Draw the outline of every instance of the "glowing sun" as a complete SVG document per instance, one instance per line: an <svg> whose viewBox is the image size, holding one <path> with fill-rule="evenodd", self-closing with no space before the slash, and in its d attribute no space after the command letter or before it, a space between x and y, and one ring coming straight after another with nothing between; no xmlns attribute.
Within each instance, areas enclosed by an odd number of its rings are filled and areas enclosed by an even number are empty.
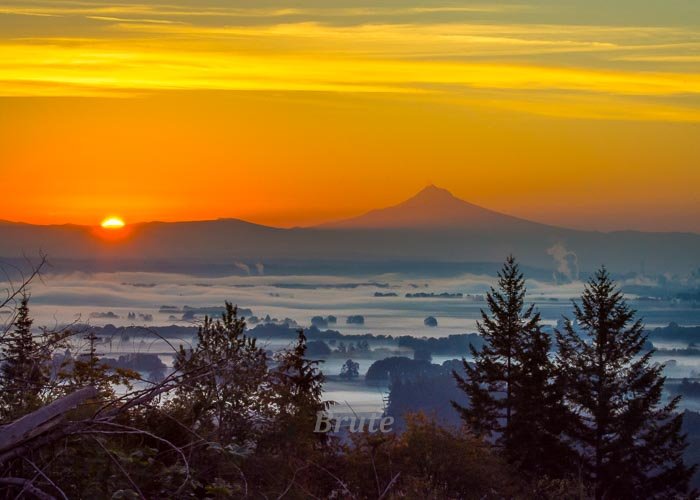
<svg viewBox="0 0 700 500"><path fill-rule="evenodd" d="M115 216L111 216L104 219L101 223L101 227L105 229L120 229L125 226L125 222L120 218Z"/></svg>

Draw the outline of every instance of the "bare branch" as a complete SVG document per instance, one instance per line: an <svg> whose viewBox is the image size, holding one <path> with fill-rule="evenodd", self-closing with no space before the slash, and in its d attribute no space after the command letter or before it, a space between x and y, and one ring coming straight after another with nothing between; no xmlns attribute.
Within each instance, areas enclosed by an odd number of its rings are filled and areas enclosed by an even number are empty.
<svg viewBox="0 0 700 500"><path fill-rule="evenodd" d="M0 452L8 450L22 443L50 430L59 424L62 417L68 412L86 400L95 397L98 390L92 387L86 387L53 402L3 427L0 436Z"/></svg>
<svg viewBox="0 0 700 500"><path fill-rule="evenodd" d="M3 275L4 273L8 282L8 287L6 290L6 297L0 301L0 309L5 307L26 290L29 285L35 278L40 277L42 269L48 264L46 255L41 254L40 262L36 265L33 264L27 259L30 263L31 272L26 277L22 270L16 266L12 265L8 265L19 273L20 277L20 282L19 286L15 286L14 283L8 273L3 268Z"/></svg>
<svg viewBox="0 0 700 500"><path fill-rule="evenodd" d="M104 451L111 460L118 468L140 497L145 500L145 497L141 491L128 473L123 467L119 461L113 455L102 443L100 440L93 436L94 441L98 443L98 444Z"/></svg>
<svg viewBox="0 0 700 500"><path fill-rule="evenodd" d="M105 420L93 421L93 424L109 426L118 429L113 431L94 429L88 429L78 430L72 434L103 434L107 435L114 434L135 434L149 437L164 444L172 449L179 454L182 459L186 474L185 480L178 489L176 493L179 494L184 488L190 479L190 470L187 458L182 450L170 441L147 431L133 427Z"/></svg>
<svg viewBox="0 0 700 500"><path fill-rule="evenodd" d="M335 479L338 484L345 490L347 494L354 498L355 497L344 482L329 470L319 464L310 461L309 463L314 466L325 472L329 475L334 479Z"/></svg>
<svg viewBox="0 0 700 500"><path fill-rule="evenodd" d="M384 491L378 498L378 500L381 500L386 497L386 496L394 486L400 475L399 471L392 479L387 486Z"/></svg>
<svg viewBox="0 0 700 500"><path fill-rule="evenodd" d="M7 263L0 265L0 271L4 276L7 283L7 287L4 291L5 298L0 298L0 311L12 304L12 312L6 322L0 328L0 338L4 337L12 327L16 318L16 306L18 297L26 295L28 287L33 280L37 278L41 279L41 272L44 267L48 265L46 255L40 253L40 259L39 263L35 265L29 258L25 258L31 271L27 276L20 267ZM19 276L19 284L15 286L15 282L6 269L6 267L13 269Z"/></svg>
<svg viewBox="0 0 700 500"><path fill-rule="evenodd" d="M281 500L289 491L294 484L297 475L300 471L310 467L311 464L307 464L305 465L300 467L295 470L291 480L290 482L284 491L278 496L278 500Z"/></svg>
<svg viewBox="0 0 700 500"><path fill-rule="evenodd" d="M34 496L40 500L56 500L55 497L44 492L40 489L34 486L30 480L21 478L11 477L6 477L4 478L0 478L0 484L5 484L17 486L22 488L20 493L25 492L29 493Z"/></svg>
<svg viewBox="0 0 700 500"><path fill-rule="evenodd" d="M39 475L58 491L61 495L64 500L68 500L68 498L61 488L58 487L39 467L33 462L25 457L24 460L30 465L34 468L38 475Z"/></svg>

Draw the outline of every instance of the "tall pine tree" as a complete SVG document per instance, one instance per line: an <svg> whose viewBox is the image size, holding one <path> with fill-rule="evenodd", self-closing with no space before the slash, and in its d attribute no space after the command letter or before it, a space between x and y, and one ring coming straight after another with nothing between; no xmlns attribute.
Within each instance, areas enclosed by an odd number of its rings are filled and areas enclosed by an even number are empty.
<svg viewBox="0 0 700 500"><path fill-rule="evenodd" d="M552 343L551 336L541 330L539 323L539 313L536 314L538 321L532 329L524 331L516 350L516 358L519 366L518 377L513 383L512 398L512 414L509 429L510 442L507 451L507 459L518 468L520 472L530 479L547 477L576 479L574 470L575 456L571 449L561 438L567 413L562 403L562 393L554 374L554 364L550 354Z"/></svg>
<svg viewBox="0 0 700 500"><path fill-rule="evenodd" d="M508 460L524 470L534 474L546 469L550 475L558 475L559 465L564 462L564 451L559 444L557 416L561 411L552 378L550 355L551 340L541 329L541 315L531 306L525 306L525 281L514 258L509 256L499 274L498 286L487 294L488 314L484 311L477 327L485 342L481 350L470 347L474 364L463 361L466 378L453 371L458 385L470 399L467 407L452 402L469 428L479 435L495 440L496 444L502 447Z"/></svg>
<svg viewBox="0 0 700 500"><path fill-rule="evenodd" d="M14 327L2 340L2 346L0 374L0 414L3 421L10 421L41 407L41 393L48 381L47 358L32 333L33 320L29 316L28 298L25 294L21 300L14 323Z"/></svg>
<svg viewBox="0 0 700 500"><path fill-rule="evenodd" d="M596 498L667 498L686 491L694 468L683 465L682 454L686 444L681 431L682 415L675 412L680 398L675 398L665 405L661 404L662 390L665 379L662 375L663 366L651 363L652 351L642 352L646 338L641 321L635 319L635 311L629 307L604 267L587 284L579 304L574 303L575 321L566 320L564 330L556 332L558 349L557 362L561 386L565 391L565 403L570 412L568 433L579 456L583 477L594 486Z"/></svg>
<svg viewBox="0 0 700 500"><path fill-rule="evenodd" d="M302 328L297 331L297 340L292 349L283 351L277 356L278 366L274 373L273 390L275 394L277 413L277 440L281 446L293 445L298 448L302 448L307 445L325 441L328 436L324 433L315 433L314 428L318 413L327 411L332 402L322 400L324 376L319 367L320 361L311 360L306 358L307 344L307 339Z"/></svg>

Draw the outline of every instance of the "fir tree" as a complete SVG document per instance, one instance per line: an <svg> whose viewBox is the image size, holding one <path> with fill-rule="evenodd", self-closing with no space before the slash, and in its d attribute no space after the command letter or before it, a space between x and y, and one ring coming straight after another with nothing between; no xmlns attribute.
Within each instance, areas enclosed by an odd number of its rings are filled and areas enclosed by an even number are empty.
<svg viewBox="0 0 700 500"><path fill-rule="evenodd" d="M99 399L104 400L113 398L115 394L115 387L121 385L127 389L132 389L132 381L140 379L138 372L122 368L112 368L100 359L101 354L97 350L97 342L98 338L92 330L84 339L88 342L87 347L87 352L79 355L61 371L60 376L62 380L64 392L70 393L83 387L91 386L96 388L99 393Z"/></svg>
<svg viewBox="0 0 700 500"><path fill-rule="evenodd" d="M686 491L695 468L683 465L682 454L686 444L681 431L682 415L676 412L680 397L675 398L665 405L661 404L662 390L665 379L662 375L663 366L651 363L652 351L642 352L647 337L641 324L616 287L604 267L587 284L579 303L574 303L575 321L566 320L564 330L556 332L558 348L557 364L560 375L560 382L565 391L565 402L571 416L567 431L579 455L583 477L594 485L596 498L667 498Z"/></svg>
<svg viewBox="0 0 700 500"><path fill-rule="evenodd" d="M34 410L41 406L41 394L48 380L47 360L40 345L35 339L32 333L33 320L29 317L28 296L24 295L21 300L14 323L14 327L2 341L2 353L0 373L0 410L3 421L10 421Z"/></svg>
<svg viewBox="0 0 700 500"><path fill-rule="evenodd" d="M280 441L294 444L297 448L306 444L325 439L326 433L313 433L318 412L325 412L332 403L322 400L324 375L318 368L320 361L306 359L307 339L303 330L299 328L296 342L291 350L284 351L277 357L278 365L275 373L274 388L278 413L278 429L285 434Z"/></svg>
<svg viewBox="0 0 700 500"><path fill-rule="evenodd" d="M485 342L481 351L470 346L474 362L463 361L466 378L453 371L458 386L469 397L469 405L464 407L452 402L469 428L477 434L495 440L496 444L502 447L508 460L523 469L534 473L546 468L551 475L560 475L558 464L563 462L563 450L560 446L557 429L558 400L552 380L552 367L549 355L551 340L541 329L541 315L534 310L534 306L525 307L525 281L514 258L510 256L499 273L498 287L487 294L488 314L484 311L477 327Z"/></svg>
<svg viewBox="0 0 700 500"><path fill-rule="evenodd" d="M269 396L267 357L265 350L257 346L256 340L245 335L245 320L238 317L237 308L227 301L225 311L217 321L205 316L204 324L198 330L196 348L186 350L181 345L174 367L185 374L182 386L177 389L173 403L177 412L182 414L182 418L205 434L209 434L220 444L227 445L235 441L242 442L255 436L265 424L264 420L269 416Z"/></svg>
<svg viewBox="0 0 700 500"><path fill-rule="evenodd" d="M562 403L562 394L560 386L556 383L554 363L550 356L552 341L550 336L541 330L538 323L529 332L525 332L518 347L516 357L519 367L518 378L513 385L513 410L509 429L510 445L506 451L508 460L530 479L538 477L561 478L575 476L574 464L575 456L570 448L561 438L565 423L567 412Z"/></svg>

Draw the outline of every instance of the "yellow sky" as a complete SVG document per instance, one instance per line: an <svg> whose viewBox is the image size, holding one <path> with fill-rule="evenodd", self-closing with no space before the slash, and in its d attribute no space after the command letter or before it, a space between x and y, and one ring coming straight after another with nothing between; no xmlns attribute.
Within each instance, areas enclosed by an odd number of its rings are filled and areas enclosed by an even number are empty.
<svg viewBox="0 0 700 500"><path fill-rule="evenodd" d="M398 202L430 182L446 187L459 196L494 209L555 224L600 229L626 228L700 231L700 8L681 0L664 2L624 0L612 7L597 1L504 3L387 1L378 7L369 3L297 1L261 2L224 1L104 2L50 0L12 1L0 3L0 169L4 219L43 223L98 223L107 214L119 214L129 221L235 217L282 226L311 224Z"/></svg>

